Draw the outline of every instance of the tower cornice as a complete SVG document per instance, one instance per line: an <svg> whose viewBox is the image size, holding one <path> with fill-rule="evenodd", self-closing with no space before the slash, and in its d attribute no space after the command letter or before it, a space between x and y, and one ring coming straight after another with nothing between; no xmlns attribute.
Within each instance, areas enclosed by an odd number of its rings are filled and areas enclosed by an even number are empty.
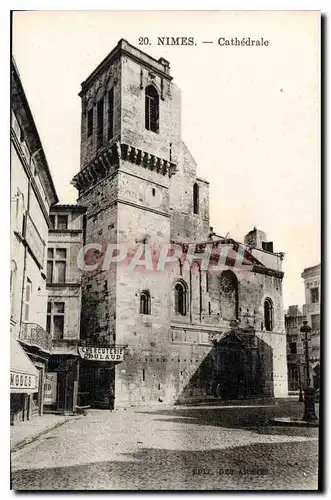
<svg viewBox="0 0 331 500"><path fill-rule="evenodd" d="M130 44L125 39L121 39L116 46L95 69L81 85L81 90L79 94L82 97L95 80L105 69L108 66L117 58L122 56L126 56L148 69L154 71L162 77L171 82L173 78L169 73L169 64L167 60L163 58L157 60L151 56Z"/></svg>
<svg viewBox="0 0 331 500"><path fill-rule="evenodd" d="M121 160L129 162L133 164L156 172L163 176L168 175L170 179L176 172L177 168L175 163L150 153L138 148L118 141L110 144L101 150L94 159L85 166L81 171L76 174L71 182L82 194L102 179L107 177L119 168Z"/></svg>

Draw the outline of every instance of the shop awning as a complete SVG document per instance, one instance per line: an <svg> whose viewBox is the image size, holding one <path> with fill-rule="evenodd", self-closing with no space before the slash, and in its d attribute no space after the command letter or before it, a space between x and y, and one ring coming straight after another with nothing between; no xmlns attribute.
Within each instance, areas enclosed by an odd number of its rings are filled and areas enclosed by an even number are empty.
<svg viewBox="0 0 331 500"><path fill-rule="evenodd" d="M13 337L11 337L10 378L10 389L11 393L33 393L38 392L38 383L39 375L38 370L34 365L17 340Z"/></svg>

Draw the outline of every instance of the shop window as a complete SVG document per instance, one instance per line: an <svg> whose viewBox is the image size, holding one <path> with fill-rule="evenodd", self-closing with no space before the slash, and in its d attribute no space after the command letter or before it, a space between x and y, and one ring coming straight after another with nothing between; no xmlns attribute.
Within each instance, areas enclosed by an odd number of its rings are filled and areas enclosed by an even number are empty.
<svg viewBox="0 0 331 500"><path fill-rule="evenodd" d="M156 89L153 85L149 85L145 91L145 128L153 132L158 133L159 131L159 97L158 93Z"/></svg>

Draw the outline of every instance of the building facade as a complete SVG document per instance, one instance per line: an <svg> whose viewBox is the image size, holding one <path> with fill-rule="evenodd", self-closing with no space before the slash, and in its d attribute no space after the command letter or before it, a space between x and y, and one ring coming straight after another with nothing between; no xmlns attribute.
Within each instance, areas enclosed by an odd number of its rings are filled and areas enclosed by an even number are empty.
<svg viewBox="0 0 331 500"><path fill-rule="evenodd" d="M292 306L290 306L285 316L285 325L287 336L287 354L288 376L288 388L290 392L297 392L304 389L305 379L305 368L306 364L305 360L304 347L302 340L302 335L299 329L303 326L304 316L296 304Z"/></svg>
<svg viewBox="0 0 331 500"><path fill-rule="evenodd" d="M306 268L301 275L304 281L305 293L305 303L303 307L303 313L310 327L312 328L310 346L310 360L312 372L312 379L315 387L319 387L320 369L320 316L321 294L321 266L320 264L307 268Z"/></svg>
<svg viewBox="0 0 331 500"><path fill-rule="evenodd" d="M46 258L48 231L50 224L49 213L50 207L58 201L57 196L40 138L29 106L15 62L13 60L11 75L12 100L11 121L11 265L10 271L11 333L11 421L25 420L43 412L44 381L52 345L51 337L46 330L47 294L46 285Z"/></svg>
<svg viewBox="0 0 331 500"><path fill-rule="evenodd" d="M52 339L52 354L48 366L46 394L44 400L45 408L49 411L65 412L72 413L78 402L79 356L78 351L80 335L81 287L81 272L77 264L77 257L79 252L84 244L84 220L85 208L77 205L56 205L51 208L50 214L51 226L48 237L47 262L47 290L48 294L47 313L47 331Z"/></svg>
<svg viewBox="0 0 331 500"><path fill-rule="evenodd" d="M312 329L308 337L308 350L310 379L315 389L319 388L320 380L320 292L321 288L320 283L320 264L306 269L305 269L301 275L304 280L305 296L305 303L301 313L297 305L290 306L285 317L285 324L287 336L287 353L288 375L289 391L299 391L305 387L306 369L307 364L306 359L304 341L304 337L300 330L305 320Z"/></svg>
<svg viewBox="0 0 331 500"><path fill-rule="evenodd" d="M96 406L107 407L111 398L115 397L115 406L153 402L170 402L213 397L217 386L222 397L227 399L260 395L282 397L287 395L286 339L282 299L282 262L284 254L274 252L272 242L268 242L265 233L255 228L246 235L244 243L217 236L210 226L209 211L209 183L197 175L197 165L181 138L181 94L171 75L169 62L161 57L158 61L122 40L82 84L81 147L81 170L72 180L79 192L78 203L86 207L86 240L97 262L92 271L84 271L82 279L81 341L93 349L107 346L124 351L124 358L117 362L86 361L81 380L90 380L89 395L90 403ZM168 267L160 269L155 259L171 243L184 250L189 243L198 243L201 251L226 249L227 255L223 267L205 270L198 256L185 263L184 252ZM128 257L120 263L106 266L105 260L109 260L108 244L122 244ZM143 258L150 259L151 266L132 265L141 249ZM242 263L236 266L239 255Z"/></svg>

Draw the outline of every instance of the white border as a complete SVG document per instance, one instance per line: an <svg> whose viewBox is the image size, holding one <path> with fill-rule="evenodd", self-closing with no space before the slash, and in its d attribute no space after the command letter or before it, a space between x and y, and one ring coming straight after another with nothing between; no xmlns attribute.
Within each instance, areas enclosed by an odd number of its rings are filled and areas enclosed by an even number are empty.
<svg viewBox="0 0 331 500"><path fill-rule="evenodd" d="M0 94L1 102L1 155L0 210L2 235L0 250L1 259L0 278L2 337L1 348L2 358L1 367L2 371L1 382L1 402L2 410L0 414L3 432L1 447L1 492L11 497L14 492L9 492L9 356L9 228L9 166L10 162L9 153L9 122L10 68L10 34L9 13L10 9L15 10L320 10L327 15L330 11L330 0L302 0L298 1L290 0L251 1L225 0L221 1L213 0L192 0L188 2L184 0L168 0L164 2L140 1L138 6L136 0L123 0L110 2L106 0L87 1L49 0L46 4L44 0L35 1L23 0L8 1L4 0L1 5L0 28L0 46L1 90ZM326 214L325 226L329 227L330 215L330 206L327 201L330 190L329 162L325 151L324 179ZM324 49L326 56L324 71L324 77L330 86L329 70L330 62L329 40L325 32ZM329 357L328 320L325 324L325 334L324 345L327 349L324 358L325 362ZM326 270L326 250L324 256L325 285L324 293L328 287L330 277L329 266ZM324 135L325 148L330 139L329 130L325 130ZM330 118L330 100L325 111L325 119ZM327 477L327 452L325 458L325 485L328 486ZM328 373L325 373L325 388L328 389ZM326 315L328 308L328 301L324 300L324 310ZM325 429L324 444L327 449L327 429ZM328 233L325 243L326 248L330 247ZM221 493L222 497L231 496L225 493ZM324 398L329 401L325 390ZM64 497L69 497L70 493L65 493ZM290 497L290 493L281 496ZM327 415L329 409L328 404L326 409ZM325 24L329 24L328 18Z"/></svg>

